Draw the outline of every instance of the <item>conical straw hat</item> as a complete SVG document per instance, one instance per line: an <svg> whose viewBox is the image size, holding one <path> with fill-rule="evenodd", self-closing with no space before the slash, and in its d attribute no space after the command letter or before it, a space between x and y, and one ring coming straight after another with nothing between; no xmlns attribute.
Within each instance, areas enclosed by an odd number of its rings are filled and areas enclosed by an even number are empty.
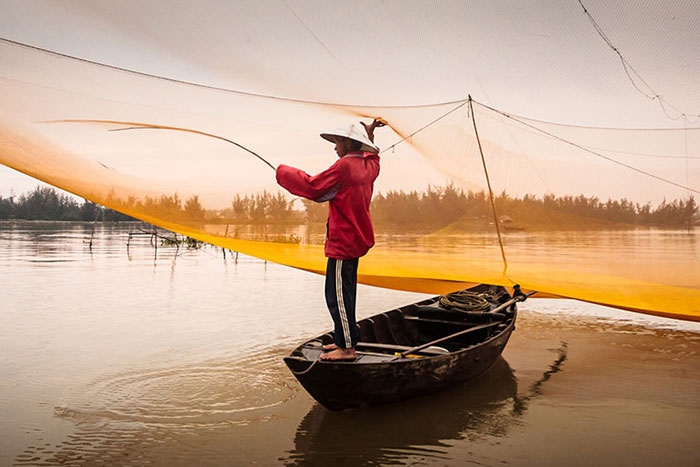
<svg viewBox="0 0 700 467"><path fill-rule="evenodd" d="M360 125L353 124L320 134L321 137L331 142L335 143L337 137L347 138L362 143L362 147L361 150L367 152L377 152L378 149L369 139L364 128L363 129Z"/></svg>

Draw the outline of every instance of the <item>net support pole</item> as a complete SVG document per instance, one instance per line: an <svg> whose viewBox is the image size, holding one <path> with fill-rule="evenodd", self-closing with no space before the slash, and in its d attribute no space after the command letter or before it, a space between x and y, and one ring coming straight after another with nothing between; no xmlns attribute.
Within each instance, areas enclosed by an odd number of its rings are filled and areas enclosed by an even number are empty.
<svg viewBox="0 0 700 467"><path fill-rule="evenodd" d="M473 107L471 94L468 97L469 111L473 124L474 131L480 154L485 175L489 194L489 198L492 210L493 218L504 266L503 273L505 277L508 267L508 265L505 252L496 211L494 197L482 147L479 136L475 118L475 113Z"/></svg>

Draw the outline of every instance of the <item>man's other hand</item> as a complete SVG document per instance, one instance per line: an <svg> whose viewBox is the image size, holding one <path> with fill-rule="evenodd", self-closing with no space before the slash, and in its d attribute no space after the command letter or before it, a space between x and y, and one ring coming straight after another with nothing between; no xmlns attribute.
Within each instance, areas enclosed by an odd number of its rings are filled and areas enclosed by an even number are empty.
<svg viewBox="0 0 700 467"><path fill-rule="evenodd" d="M368 137L371 142L374 143L374 132L375 128L382 127L386 125L385 121L380 118L375 118L372 123L368 125L363 122L360 122L365 129Z"/></svg>

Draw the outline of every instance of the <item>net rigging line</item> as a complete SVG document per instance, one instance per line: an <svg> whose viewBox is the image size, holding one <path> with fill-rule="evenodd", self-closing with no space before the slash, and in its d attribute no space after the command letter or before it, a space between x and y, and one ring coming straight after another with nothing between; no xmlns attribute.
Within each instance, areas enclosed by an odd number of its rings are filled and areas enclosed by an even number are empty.
<svg viewBox="0 0 700 467"><path fill-rule="evenodd" d="M566 139L530 124L525 122L519 118L497 109L476 101L472 101L482 106L522 125L535 130L538 132L557 140L608 161L660 181L694 193L700 194L700 190L669 180L654 174L617 160L611 157L592 150L584 146Z"/></svg>
<svg viewBox="0 0 700 467"><path fill-rule="evenodd" d="M461 101L454 101L460 104L445 113L426 124L413 132L402 138L398 141L390 146L380 151L379 154L381 154L389 150L394 148L400 144L410 139L414 136L451 114L463 107L469 103L470 97Z"/></svg>
<svg viewBox="0 0 700 467"><path fill-rule="evenodd" d="M347 70L348 68L333 52L316 34L296 12L289 4L287 0L283 0L282 2L285 6L292 14L304 28L327 53L340 65Z"/></svg>
<svg viewBox="0 0 700 467"><path fill-rule="evenodd" d="M501 120L500 123L507 132L510 139L514 145L515 145L519 152L520 158L521 156L531 168L546 190L546 193L553 193L553 191L545 180L542 176L539 169L537 167L532 161L531 158L526 155L520 144L513 134L510 127L506 122ZM491 99L488 94L479 80L477 80L482 91L487 99L491 102Z"/></svg>
<svg viewBox="0 0 700 467"><path fill-rule="evenodd" d="M500 229L495 204L494 197L490 180L481 143L478 133L472 99L470 94L468 102L475 135L479 150L487 183L490 203L492 210L493 218L502 257L504 265L503 275L507 277L508 264L505 252Z"/></svg>
<svg viewBox="0 0 700 467"><path fill-rule="evenodd" d="M640 94L651 100L656 100L667 117L672 120L678 120L682 118L687 122L693 124L697 123L700 118L700 114L688 114L682 111L656 92L633 66L627 60L613 43L593 17L581 0L577 0L591 23L598 34L603 40L619 57L626 75L632 84ZM636 83L630 72L631 71L651 93L646 92ZM668 113L666 106L676 111L679 115L675 117ZM691 122L688 117L693 117L696 119Z"/></svg>
<svg viewBox="0 0 700 467"><path fill-rule="evenodd" d="M372 105L328 102L309 100L251 92L194 82L131 69L84 58L44 48L5 38L0 36L0 42L40 52L62 58L92 65L112 70L173 83L244 96L275 100L294 103L336 107L363 108L372 109L376 108L397 109L410 109L436 107L463 102L467 99L460 99L438 103L405 105Z"/></svg>
<svg viewBox="0 0 700 467"><path fill-rule="evenodd" d="M700 128L687 128L653 129L621 128L607 127L596 127L566 124L535 119L534 118L518 116L529 121L549 125L555 125L563 127L576 128L590 130L605 130L628 131L668 131L683 132L685 138L687 138L687 131L690 130L698 131ZM700 159L700 156L677 155L669 154L657 154L629 151L625 151L617 149L588 145L581 144L587 149L605 151L617 154L623 155L662 159L681 159L685 160ZM537 132L524 129L519 130L536 136ZM505 122L501 121L505 129L510 132L510 130ZM494 121L500 121L496 119L485 114L484 116ZM517 145L517 140L511 135L513 142ZM684 151L687 153L687 146Z"/></svg>
<svg viewBox="0 0 700 467"><path fill-rule="evenodd" d="M650 158L665 159L681 159L685 160L694 159L700 159L700 156L671 155L653 154L627 151L623 151L615 149L606 148L594 146L582 145L585 147L592 150L598 150L612 152L617 154L634 156ZM687 140L686 143L687 146ZM687 153L687 147L686 150Z"/></svg>
<svg viewBox="0 0 700 467"><path fill-rule="evenodd" d="M53 120L45 122L47 123L86 123L105 124L126 125L126 127L109 130L110 131L121 131L149 129L179 131L209 137L227 142L249 153L257 158L268 166L275 172L277 168L264 158L258 154L244 146L230 139L217 135L193 129L143 123L108 120L76 119L66 119L64 120Z"/></svg>
<svg viewBox="0 0 700 467"><path fill-rule="evenodd" d="M122 131L146 129L168 130L185 132L213 138L225 141L238 147L251 154L263 162L276 172L276 168L263 157L246 147L228 138L194 129L144 123L108 120L78 119L66 119L64 120L52 120L44 123L83 123L124 125L124 127L110 130L108 131ZM382 153L409 139L424 130L461 108L470 101L467 99L459 105L426 124L402 139L380 152ZM282 206L266 212L261 215L264 216L281 208L285 208L301 197L294 197ZM111 170L115 170L106 166L100 163L104 167Z"/></svg>

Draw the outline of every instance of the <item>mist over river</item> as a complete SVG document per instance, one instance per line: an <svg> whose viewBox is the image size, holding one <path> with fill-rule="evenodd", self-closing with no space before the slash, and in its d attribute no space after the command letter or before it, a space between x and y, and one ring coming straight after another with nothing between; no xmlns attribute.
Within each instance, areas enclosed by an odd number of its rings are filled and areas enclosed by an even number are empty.
<svg viewBox="0 0 700 467"><path fill-rule="evenodd" d="M145 226L137 223L69 223L12 221L0 223L0 465L397 465L643 465L700 466L700 323L682 322L616 310L572 300L531 299L521 305L515 332L498 364L480 380L431 396L389 406L336 413L317 405L285 367L281 358L299 343L332 327L323 296L323 277L207 246L195 249L153 246L149 236L127 237ZM359 286L358 319L420 299L426 295Z"/></svg>

